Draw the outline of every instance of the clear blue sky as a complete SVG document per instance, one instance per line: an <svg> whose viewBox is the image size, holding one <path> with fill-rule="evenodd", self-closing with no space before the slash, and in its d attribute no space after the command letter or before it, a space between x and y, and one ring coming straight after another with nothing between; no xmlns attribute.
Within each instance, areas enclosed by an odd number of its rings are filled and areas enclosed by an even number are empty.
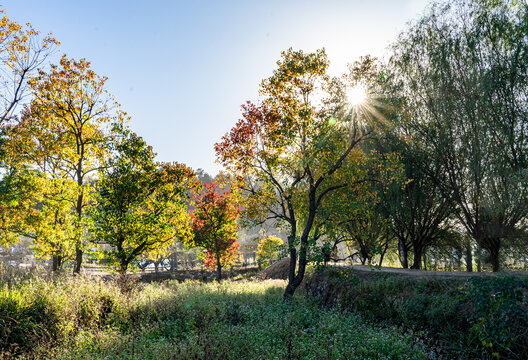
<svg viewBox="0 0 528 360"><path fill-rule="evenodd" d="M414 18L424 10L429 0L281 0L202 1L198 0L175 1L93 0L88 1L68 0L5 0L1 2L9 18L22 23L30 22L38 30L44 33L52 32L61 43L59 54L65 53L70 57L88 59L97 73L108 77L108 89L132 117L131 128L147 140L157 153L159 160L182 162L194 168L203 168L212 175L221 169L216 165L213 146L234 124L240 116L240 105L247 100L256 100L260 80L271 75L281 51L291 47L308 51L325 47L331 63L330 72L337 75L345 71L346 65L367 54L383 57L386 47L405 26L406 22Z"/></svg>

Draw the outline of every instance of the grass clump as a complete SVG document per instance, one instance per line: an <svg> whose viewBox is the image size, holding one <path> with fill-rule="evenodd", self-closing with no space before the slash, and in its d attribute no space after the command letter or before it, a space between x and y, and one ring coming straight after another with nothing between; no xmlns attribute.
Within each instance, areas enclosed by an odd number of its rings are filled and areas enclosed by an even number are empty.
<svg viewBox="0 0 528 360"><path fill-rule="evenodd" d="M9 346L2 345L5 358L78 359L345 359L426 359L427 355L409 334L403 334L393 327L379 326L365 321L361 316L334 309L321 309L317 303L300 296L285 304L282 299L285 283L281 280L224 282L220 284L193 282L178 283L174 281L138 285L124 295L115 284L77 278L66 278L56 280L25 281L12 286L0 295L0 314L28 322L18 331L9 334ZM40 300L33 300L35 294L41 296ZM44 316L40 317L31 315L38 312Z"/></svg>

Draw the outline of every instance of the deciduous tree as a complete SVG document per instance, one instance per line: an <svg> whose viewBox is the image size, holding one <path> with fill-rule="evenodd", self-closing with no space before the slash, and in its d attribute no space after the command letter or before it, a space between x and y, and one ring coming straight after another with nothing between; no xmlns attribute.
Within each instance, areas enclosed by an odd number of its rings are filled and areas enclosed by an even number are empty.
<svg viewBox="0 0 528 360"><path fill-rule="evenodd" d="M90 63L83 59L79 61L71 60L63 55L59 65L52 65L50 72L41 71L30 82L33 99L25 110L19 123L9 129L9 142L7 149L11 158L37 169L49 178L65 178L74 180L76 188L71 199L72 209L76 215L75 220L74 242L76 254L74 272L79 273L82 262L83 249L86 245L86 235L84 210L90 203L89 199L92 192L90 178L103 164L107 151L105 145L108 141L109 128L112 123L121 124L127 121L127 116L119 110L119 106L104 88L107 78L96 75L90 68Z"/></svg>
<svg viewBox="0 0 528 360"><path fill-rule="evenodd" d="M215 181L203 185L203 190L196 195L195 204L195 209L191 214L191 224L193 232L191 236L185 240L186 245L202 248L205 252L204 259L205 266L212 269L217 268L217 280L221 282L222 276L222 269L233 264L237 259L239 244L237 240L238 234L238 227L237 220L239 216L239 210L236 204L232 193L225 188L221 188L217 182Z"/></svg>
<svg viewBox="0 0 528 360"><path fill-rule="evenodd" d="M352 110L344 97L335 97L327 101L332 82L327 74L328 62L324 49L311 54L290 49L283 53L272 76L262 82L260 91L263 97L263 102L257 105L250 103L243 106L243 118L235 126L215 147L219 161L241 182L245 200L244 209L246 215L259 223L268 218L283 222L288 226L288 250L290 257L288 284L284 295L285 299L290 299L303 280L309 257L309 248L313 240L312 232L322 202L330 193L349 185L338 178L342 167L354 149L372 134L371 117L366 116L367 112ZM355 67L357 78L373 72L373 62L368 58Z"/></svg>
<svg viewBox="0 0 528 360"><path fill-rule="evenodd" d="M131 263L139 256L159 254L165 251L178 238L188 237L190 232L187 209L188 191L194 184L194 172L184 165L176 163L159 163L154 161L155 154L142 138L131 132L124 130L124 136L114 147L114 154L108 161L105 168L101 170L95 198L95 204L89 211L92 220L91 233L95 243L113 246L108 254L120 273L125 274Z"/></svg>
<svg viewBox="0 0 528 360"><path fill-rule="evenodd" d="M527 173L528 169L527 119L528 49L526 39L528 32L528 7L522 2L504 0L490 2L453 0L433 6L430 11L401 36L394 47L394 54L390 63L392 73L391 77L405 100L406 120L415 141L423 147L430 162L435 164L439 170L433 177L441 194L457 211L457 218L474 240L489 252L494 272L499 269L501 248L512 239L518 237L528 211Z"/></svg>

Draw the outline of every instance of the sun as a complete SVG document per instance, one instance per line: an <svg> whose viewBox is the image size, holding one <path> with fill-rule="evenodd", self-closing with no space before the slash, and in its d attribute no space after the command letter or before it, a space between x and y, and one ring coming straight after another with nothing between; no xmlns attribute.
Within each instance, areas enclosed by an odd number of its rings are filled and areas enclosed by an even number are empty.
<svg viewBox="0 0 528 360"><path fill-rule="evenodd" d="M366 88L362 85L356 85L356 86L349 88L346 93L347 97L347 101L350 105L355 106L364 103L367 97L366 92Z"/></svg>

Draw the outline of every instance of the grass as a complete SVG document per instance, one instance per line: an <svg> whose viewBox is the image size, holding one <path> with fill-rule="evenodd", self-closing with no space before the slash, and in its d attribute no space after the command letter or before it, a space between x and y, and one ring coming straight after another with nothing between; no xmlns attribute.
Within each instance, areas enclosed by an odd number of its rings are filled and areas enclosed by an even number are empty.
<svg viewBox="0 0 528 360"><path fill-rule="evenodd" d="M319 301L325 307L338 307L345 311L352 311L373 320L423 334L424 340L434 347L437 353L449 359L528 359L528 278L507 276L481 276L473 278L421 278L374 272L368 276L348 268L314 268L306 281L306 293Z"/></svg>
<svg viewBox="0 0 528 360"><path fill-rule="evenodd" d="M281 281L226 281L221 284L194 282L169 282L135 285L129 293L122 293L115 283L68 277L56 279L33 278L2 285L0 292L0 322L3 339L9 339L0 346L4 358L35 359L279 359L427 359L427 352L411 334L402 334L396 327L382 326L368 322L359 315L342 311L336 308L321 308L318 303L302 296L296 296L291 303L283 303L282 298L285 283Z"/></svg>

